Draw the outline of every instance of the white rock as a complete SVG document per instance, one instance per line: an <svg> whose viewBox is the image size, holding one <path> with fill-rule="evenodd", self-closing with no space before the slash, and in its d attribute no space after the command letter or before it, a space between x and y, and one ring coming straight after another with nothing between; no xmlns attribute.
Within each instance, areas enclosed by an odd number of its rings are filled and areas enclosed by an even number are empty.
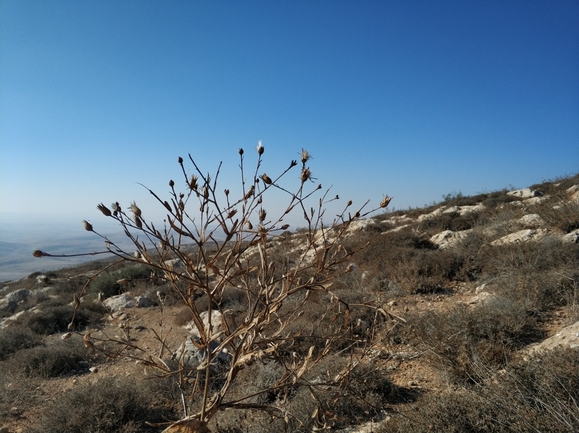
<svg viewBox="0 0 579 433"><path fill-rule="evenodd" d="M541 227L545 225L545 221L537 214L527 214L522 217L518 220L519 224L527 228L536 228Z"/></svg>
<svg viewBox="0 0 579 433"><path fill-rule="evenodd" d="M524 189L520 189L507 192L507 195L523 198L530 198L539 196L540 194L536 191L529 188L522 188Z"/></svg>
<svg viewBox="0 0 579 433"><path fill-rule="evenodd" d="M562 241L566 243L579 243L579 229L577 229L573 231L563 236L562 237Z"/></svg>
<svg viewBox="0 0 579 433"><path fill-rule="evenodd" d="M220 311L216 310L211 310L200 313L200 317L202 321L203 325L206 329L209 327L209 319L211 319L211 330L210 334L212 339L219 338L216 336L222 332L222 315ZM189 330L192 336L200 338L201 336L199 331L197 327L193 321L191 321L184 327Z"/></svg>
<svg viewBox="0 0 579 433"><path fill-rule="evenodd" d="M562 329L555 335L539 343L529 346L527 350L530 354L542 351L547 351L559 347L564 347L575 348L579 347L579 322L577 322L572 325L566 327Z"/></svg>
<svg viewBox="0 0 579 433"><path fill-rule="evenodd" d="M135 300L128 292L120 295L114 296L107 299L103 301L103 305L109 309L114 312L124 308L131 308L135 307Z"/></svg>
<svg viewBox="0 0 579 433"><path fill-rule="evenodd" d="M454 232L450 230L446 230L431 237L430 241L436 245L438 245L440 249L444 249L450 247L458 242L463 239L467 237L471 230L466 230L462 231Z"/></svg>
<svg viewBox="0 0 579 433"><path fill-rule="evenodd" d="M525 229L505 236L492 242L491 241L491 245L502 245L539 240L546 236L548 232L546 229Z"/></svg>

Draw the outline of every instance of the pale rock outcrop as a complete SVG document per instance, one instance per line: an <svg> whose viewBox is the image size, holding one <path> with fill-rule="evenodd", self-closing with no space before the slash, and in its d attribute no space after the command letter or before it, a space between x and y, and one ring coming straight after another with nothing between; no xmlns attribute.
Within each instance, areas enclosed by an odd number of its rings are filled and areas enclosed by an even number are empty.
<svg viewBox="0 0 579 433"><path fill-rule="evenodd" d="M436 217L442 214L446 208L445 206L442 206L427 214L423 214L418 217L416 221L420 222Z"/></svg>
<svg viewBox="0 0 579 433"><path fill-rule="evenodd" d="M205 328L209 328L209 320L211 320L211 330L210 334L212 339L219 338L218 336L222 331L222 313L218 310L211 310L200 313L200 317ZM193 321L184 326L190 333L194 337L200 338L201 336L199 330Z"/></svg>
<svg viewBox="0 0 579 433"><path fill-rule="evenodd" d="M120 310L124 308L131 308L135 307L135 298L133 297L127 292L116 296L109 297L103 301L103 305L109 309L110 311L115 312Z"/></svg>
<svg viewBox="0 0 579 433"><path fill-rule="evenodd" d="M454 206L452 206L446 209L441 213L445 214L452 213L457 213L462 216L469 214L473 212L477 212L481 211L485 209L485 207L481 202L476 205Z"/></svg>
<svg viewBox="0 0 579 433"><path fill-rule="evenodd" d="M492 242L491 241L491 245L503 245L517 243L532 241L537 241L542 239L548 234L548 230L544 229L524 229L508 235L502 237Z"/></svg>
<svg viewBox="0 0 579 433"><path fill-rule="evenodd" d="M567 234L563 236L562 237L562 241L565 243L579 243L579 229L576 229Z"/></svg>
<svg viewBox="0 0 579 433"><path fill-rule="evenodd" d="M560 347L579 348L579 322L577 322L572 325L565 327L551 337L541 342L529 346L525 351L530 354L551 350Z"/></svg>
<svg viewBox="0 0 579 433"><path fill-rule="evenodd" d="M442 232L435 235L430 238L430 242L436 245L441 249L448 248L467 237L472 230L466 230L455 232L450 230L446 230Z"/></svg>
<svg viewBox="0 0 579 433"><path fill-rule="evenodd" d="M526 199L529 198L538 197L542 195L542 194L537 191L530 188L525 188L521 189L510 191L506 193L507 195Z"/></svg>
<svg viewBox="0 0 579 433"><path fill-rule="evenodd" d="M518 221L518 223L522 226L526 228L537 228L542 227L545 225L545 221L537 214L528 214L521 217Z"/></svg>

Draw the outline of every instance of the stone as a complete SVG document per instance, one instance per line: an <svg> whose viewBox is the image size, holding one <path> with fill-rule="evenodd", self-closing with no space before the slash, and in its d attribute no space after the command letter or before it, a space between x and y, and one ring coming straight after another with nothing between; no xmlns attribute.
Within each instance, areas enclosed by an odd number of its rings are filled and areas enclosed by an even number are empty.
<svg viewBox="0 0 579 433"><path fill-rule="evenodd" d="M113 312L119 311L120 309L127 308L131 308L135 307L135 300L128 292L120 295L110 297L103 301L103 305Z"/></svg>
<svg viewBox="0 0 579 433"><path fill-rule="evenodd" d="M567 234L563 236L562 237L562 241L565 243L579 243L579 229L576 229Z"/></svg>
<svg viewBox="0 0 579 433"><path fill-rule="evenodd" d="M471 230L466 230L455 232L450 230L446 230L442 232L435 235L430 238L430 242L436 245L441 249L447 248L455 244L463 239L467 237Z"/></svg>
<svg viewBox="0 0 579 433"><path fill-rule="evenodd" d="M220 311L216 310L211 310L200 313L200 317L205 328L209 328L209 319L211 319L211 327L210 338L212 339L217 338L218 334L222 333L222 315ZM201 337L200 333L197 327L193 321L191 321L184 327L189 330L191 335L194 337L199 338Z"/></svg>
<svg viewBox="0 0 579 433"><path fill-rule="evenodd" d="M6 300L7 298L8 302L13 302L20 303L26 300L30 295L30 290L26 289L21 289L13 292L7 295L6 296Z"/></svg>
<svg viewBox="0 0 579 433"><path fill-rule="evenodd" d="M539 240L546 236L549 232L545 229L525 229L502 237L490 243L496 247L498 245L504 245Z"/></svg>
<svg viewBox="0 0 579 433"><path fill-rule="evenodd" d="M521 217L518 221L518 223L522 226L526 228L537 228L541 227L545 225L545 221L537 214L528 214Z"/></svg>
<svg viewBox="0 0 579 433"><path fill-rule="evenodd" d="M554 335L539 343L533 344L525 350L530 354L552 350L558 347L579 348L579 321L562 329Z"/></svg>
<svg viewBox="0 0 579 433"><path fill-rule="evenodd" d="M522 198L529 198L538 197L542 195L538 191L530 189L531 188L522 188L524 189L520 189L507 192L507 195Z"/></svg>
<svg viewBox="0 0 579 433"><path fill-rule="evenodd" d="M145 308L150 307L155 305L155 303L149 298L145 296L137 296L135 299L135 306L139 308Z"/></svg>

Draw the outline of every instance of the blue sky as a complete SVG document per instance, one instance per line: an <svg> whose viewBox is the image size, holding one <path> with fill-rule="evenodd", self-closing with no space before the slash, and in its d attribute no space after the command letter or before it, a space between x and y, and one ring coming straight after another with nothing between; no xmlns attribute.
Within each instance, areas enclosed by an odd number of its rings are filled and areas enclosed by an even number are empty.
<svg viewBox="0 0 579 433"><path fill-rule="evenodd" d="M266 148L264 168L270 175L285 167L304 147L312 153L311 170L324 187L332 186L332 193L361 205L368 198L377 204L385 194L395 197L391 205L398 209L430 203L453 191L468 194L529 185L579 170L579 1L545 1L323 1L50 1L4 0L0 2L0 218L20 220L100 221L96 204L137 201L148 215L163 215L137 181L166 196L169 179L181 180L177 157L191 154L205 171L213 172L221 160L224 164L222 188L238 185L238 147L245 148L248 164L253 160L258 139ZM298 171L289 179L297 182Z"/></svg>

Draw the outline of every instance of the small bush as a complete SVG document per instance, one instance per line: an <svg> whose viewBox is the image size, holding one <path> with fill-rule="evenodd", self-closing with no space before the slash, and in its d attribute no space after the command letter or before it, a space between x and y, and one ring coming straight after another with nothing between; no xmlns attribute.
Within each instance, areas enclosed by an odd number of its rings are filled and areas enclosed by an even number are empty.
<svg viewBox="0 0 579 433"><path fill-rule="evenodd" d="M81 388L75 388L66 392L53 402L48 405L30 430L31 433L50 432L85 433L133 433L150 431L154 432L159 430L146 425L146 422L157 423L175 416L172 410L163 407L163 400L148 391L147 386L129 379L105 378Z"/></svg>
<svg viewBox="0 0 579 433"><path fill-rule="evenodd" d="M72 321L75 329L84 327L91 323L95 323L101 320L102 316L106 311L103 307L96 304L86 304L86 307L82 307L74 311L73 307L69 305L63 305L51 307L45 307L40 311L33 314L29 314L26 319L23 320L28 328L37 334L46 335L68 331L68 326Z"/></svg>
<svg viewBox="0 0 579 433"><path fill-rule="evenodd" d="M21 350L37 346L42 344L42 340L39 336L28 329L20 327L11 327L0 330L0 362L12 354Z"/></svg>
<svg viewBox="0 0 579 433"><path fill-rule="evenodd" d="M502 366L507 363L512 352L540 339L544 335L539 331L536 318L529 316L525 308L511 301L497 297L473 309L459 305L447 312L427 312L411 318L413 333L432 352L434 362L446 369L451 379L461 384L479 383L484 375L480 371L485 366Z"/></svg>
<svg viewBox="0 0 579 433"><path fill-rule="evenodd" d="M151 272L150 268L145 265L134 265L132 266L127 266L122 269L117 270L113 272L108 272L101 275L94 280L90 285L90 289L93 294L103 293L105 298L121 294L125 289L117 281L124 279L128 280L133 285L139 280L147 280L150 278Z"/></svg>
<svg viewBox="0 0 579 433"><path fill-rule="evenodd" d="M578 349L560 349L543 355L535 359L514 364L499 373L487 368L485 371L486 379L484 384L472 390L445 391L439 394L432 394L424 398L410 411L404 411L402 416L396 417L378 430L379 433L421 433L427 431L450 433L468 432L487 433L512 433L545 432L573 433L579 431L579 354Z"/></svg>
<svg viewBox="0 0 579 433"><path fill-rule="evenodd" d="M48 378L62 376L81 369L80 361L85 361L87 356L86 350L80 341L61 341L49 346L37 346L32 348L21 350L9 358L5 362L9 371L29 377L37 377Z"/></svg>

